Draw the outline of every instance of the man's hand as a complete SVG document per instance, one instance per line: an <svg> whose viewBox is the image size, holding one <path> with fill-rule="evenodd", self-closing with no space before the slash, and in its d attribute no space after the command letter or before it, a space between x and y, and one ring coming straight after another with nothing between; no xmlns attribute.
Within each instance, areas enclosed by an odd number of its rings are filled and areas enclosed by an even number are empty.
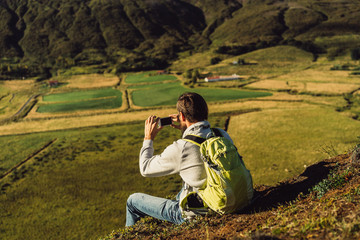
<svg viewBox="0 0 360 240"><path fill-rule="evenodd" d="M168 115L172 118L172 122L171 127L178 129L180 129L180 125L178 124L174 124L176 121L176 123L180 123L179 115L177 114L170 114L172 115Z"/></svg>
<svg viewBox="0 0 360 240"><path fill-rule="evenodd" d="M144 140L154 140L157 134L162 128L160 127L158 127L159 118L155 118L157 117L152 115L145 121L145 131Z"/></svg>

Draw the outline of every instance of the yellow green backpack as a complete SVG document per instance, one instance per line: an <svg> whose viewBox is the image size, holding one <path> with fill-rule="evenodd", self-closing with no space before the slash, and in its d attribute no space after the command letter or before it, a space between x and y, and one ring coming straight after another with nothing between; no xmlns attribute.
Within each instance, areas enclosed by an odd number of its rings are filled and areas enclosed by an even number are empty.
<svg viewBox="0 0 360 240"><path fill-rule="evenodd" d="M220 130L212 127L213 137L206 139L193 135L188 135L183 139L199 146L201 155L204 161L207 177L207 184L197 192L205 206L220 214L229 213L239 210L247 206L251 201L253 194L252 178L250 172L246 168L242 159L233 143L221 134Z"/></svg>

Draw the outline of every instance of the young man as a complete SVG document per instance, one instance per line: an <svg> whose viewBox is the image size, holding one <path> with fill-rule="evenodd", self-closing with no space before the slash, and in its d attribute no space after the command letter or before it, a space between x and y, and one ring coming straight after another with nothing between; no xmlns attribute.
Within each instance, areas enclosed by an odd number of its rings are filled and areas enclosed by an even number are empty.
<svg viewBox="0 0 360 240"><path fill-rule="evenodd" d="M178 224L190 219L199 214L199 212L194 212L189 210L183 209L179 205L187 194L195 191L206 183L206 174L204 164L200 156L200 152L198 146L182 139L179 139L170 145L159 155L154 155L153 142L157 134L162 128L158 126L159 119L154 116L150 116L145 123L145 134L143 144L140 153L139 165L142 176L147 177L158 177L173 174L179 174L184 182L183 187L177 196L176 200L172 200L151 196L146 194L138 193L130 195L127 201L126 226L130 226L136 223L141 217L148 216ZM177 125L172 124L173 127L182 131L182 138L189 134L191 134L206 138L211 135L210 123L207 121L208 115L208 108L206 102L199 94L193 93L184 93L178 98L177 107L178 114L171 115L173 122L177 122ZM225 131L221 130L222 134L226 137L231 140L229 136Z"/></svg>

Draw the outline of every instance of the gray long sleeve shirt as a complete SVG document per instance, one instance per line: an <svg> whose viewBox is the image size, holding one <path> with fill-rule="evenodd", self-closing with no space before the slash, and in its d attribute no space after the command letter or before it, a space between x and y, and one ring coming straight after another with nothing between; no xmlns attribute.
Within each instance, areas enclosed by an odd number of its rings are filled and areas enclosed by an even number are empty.
<svg viewBox="0 0 360 240"><path fill-rule="evenodd" d="M170 145L159 155L154 155L153 140L144 140L140 153L139 164L141 175L145 177L159 177L178 173L181 177L188 187L182 193L180 197L180 202L189 193L202 186L206 181L206 174L204 164L200 156L199 146L179 138ZM192 125L185 130L182 137L191 134L206 138L211 134L210 124L206 121L201 121ZM222 131L223 135L228 138L231 139L225 131Z"/></svg>

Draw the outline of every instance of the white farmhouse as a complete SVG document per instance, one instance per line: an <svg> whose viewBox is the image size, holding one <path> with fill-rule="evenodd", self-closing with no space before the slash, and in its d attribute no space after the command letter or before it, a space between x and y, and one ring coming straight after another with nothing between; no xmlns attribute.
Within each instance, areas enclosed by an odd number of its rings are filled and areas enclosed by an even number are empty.
<svg viewBox="0 0 360 240"><path fill-rule="evenodd" d="M230 80L236 80L240 79L240 76L235 74L228 76L221 76L207 77L204 79L206 83L207 82L223 81Z"/></svg>

